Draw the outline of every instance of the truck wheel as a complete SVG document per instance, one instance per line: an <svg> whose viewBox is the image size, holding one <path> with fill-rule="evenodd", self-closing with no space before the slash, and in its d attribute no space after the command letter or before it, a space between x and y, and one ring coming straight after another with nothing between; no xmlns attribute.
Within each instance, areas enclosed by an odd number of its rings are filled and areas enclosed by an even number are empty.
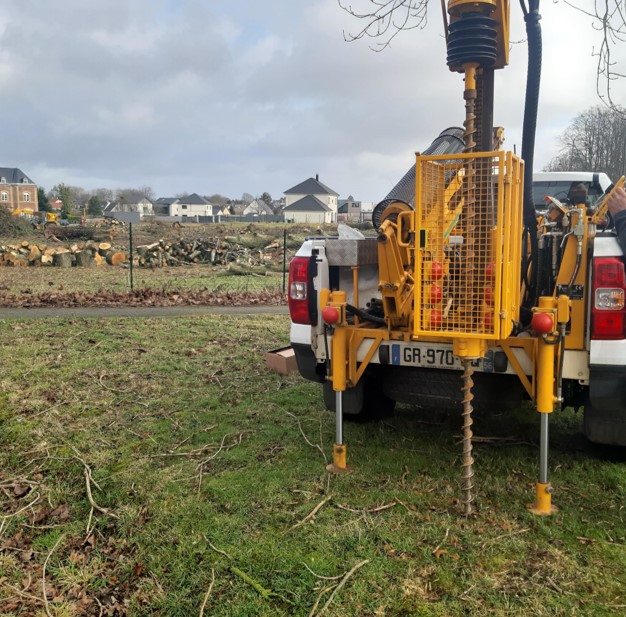
<svg viewBox="0 0 626 617"><path fill-rule="evenodd" d="M595 408L587 401L584 407L584 433L588 440L594 443L617 446L626 447L626 416L622 413L611 413Z"/></svg>
<svg viewBox="0 0 626 617"><path fill-rule="evenodd" d="M343 412L346 418L351 420L366 421L378 420L388 416L392 413L395 407L395 402L384 394L372 375L362 377L356 387L348 389L343 393ZM326 408L333 413L336 411L335 400L335 394L331 382L327 381L323 384L323 397Z"/></svg>

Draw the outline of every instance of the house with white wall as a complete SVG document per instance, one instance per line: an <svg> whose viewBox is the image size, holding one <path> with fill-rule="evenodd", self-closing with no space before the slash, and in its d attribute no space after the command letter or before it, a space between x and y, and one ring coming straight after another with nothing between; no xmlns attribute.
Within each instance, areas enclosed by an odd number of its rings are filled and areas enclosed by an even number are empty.
<svg viewBox="0 0 626 617"><path fill-rule="evenodd" d="M260 199L254 199L249 205L245 207L242 213L244 216L253 215L251 216L273 215L274 213L271 207L266 203Z"/></svg>
<svg viewBox="0 0 626 617"><path fill-rule="evenodd" d="M178 198L175 202L171 203L169 207L170 212L169 216L183 217L212 216L220 211L219 205L214 207L207 199L193 192L193 194Z"/></svg>
<svg viewBox="0 0 626 617"><path fill-rule="evenodd" d="M285 207L283 211L285 221L299 223L313 223L320 224L337 222L337 201L339 194L321 182L320 182L318 174L285 191Z"/></svg>

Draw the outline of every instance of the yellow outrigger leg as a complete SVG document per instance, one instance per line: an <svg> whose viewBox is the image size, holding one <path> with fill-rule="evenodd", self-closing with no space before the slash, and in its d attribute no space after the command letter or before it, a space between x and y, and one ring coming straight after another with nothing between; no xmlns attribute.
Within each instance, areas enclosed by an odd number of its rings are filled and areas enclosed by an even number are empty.
<svg viewBox="0 0 626 617"><path fill-rule="evenodd" d="M322 312L325 323L334 324L334 331L332 341L332 383L335 394L336 418L336 438L333 447L333 462L327 466L327 470L332 473L341 473L349 471L347 463L347 449L343 439L343 394L346 388L348 355L347 350L348 339L347 335L345 310L346 302L346 293L342 291L335 291L331 293L325 289L320 293L320 304L323 308Z"/></svg>
<svg viewBox="0 0 626 617"><path fill-rule="evenodd" d="M545 516L553 514L558 509L551 504L552 487L548 477L549 425L549 415L554 411L554 407L557 400L554 394L555 363L559 346L565 344L557 330L557 324L565 324L569 319L569 297L562 296L557 299L553 297L540 297L538 306L534 311L531 327L540 335L537 340L536 363L536 406L540 416L539 478L535 486L535 504L529 504L528 508L533 514Z"/></svg>

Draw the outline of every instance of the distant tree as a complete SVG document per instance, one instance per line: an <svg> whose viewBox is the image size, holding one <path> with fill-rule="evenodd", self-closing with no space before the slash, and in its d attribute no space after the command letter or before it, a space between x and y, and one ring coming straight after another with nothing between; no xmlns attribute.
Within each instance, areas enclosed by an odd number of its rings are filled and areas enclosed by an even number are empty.
<svg viewBox="0 0 626 617"><path fill-rule="evenodd" d="M132 204L137 203L147 198L151 202L155 202L154 191L148 187L141 187L139 188L123 188L117 189L115 196L116 200L123 204Z"/></svg>
<svg viewBox="0 0 626 617"><path fill-rule="evenodd" d="M49 204L45 191L42 187L38 187L37 192L38 210L46 212L53 210Z"/></svg>
<svg viewBox="0 0 626 617"><path fill-rule="evenodd" d="M189 193L187 192L180 192L175 195L175 198L180 199L185 198L189 196Z"/></svg>
<svg viewBox="0 0 626 617"><path fill-rule="evenodd" d="M143 199L147 199L153 203L156 199L155 194L152 188L147 186L136 188L121 188L116 190L116 199L123 203L137 203Z"/></svg>
<svg viewBox="0 0 626 617"><path fill-rule="evenodd" d="M99 188L92 191L92 196L97 196L102 204L106 204L108 202L113 201L115 195L113 190L105 188Z"/></svg>
<svg viewBox="0 0 626 617"><path fill-rule="evenodd" d="M52 192L55 193L62 202L61 214L61 218L66 219L69 217L76 206L76 201L72 187L64 184L65 183L61 183L52 188Z"/></svg>
<svg viewBox="0 0 626 617"><path fill-rule="evenodd" d="M246 203L250 203L254 200L254 196L248 193L244 192L242 195L241 201Z"/></svg>
<svg viewBox="0 0 626 617"><path fill-rule="evenodd" d="M273 204L273 200L271 196L268 192L263 192L263 193L260 198L264 203L271 207Z"/></svg>
<svg viewBox="0 0 626 617"><path fill-rule="evenodd" d="M615 109L596 106L584 111L574 118L570 124L561 135L559 140L561 147L559 154L551 160L544 170L548 171L588 171L605 172L613 179L617 179L626 172L626 109L619 106Z"/></svg>
<svg viewBox="0 0 626 617"><path fill-rule="evenodd" d="M214 195L206 196L206 198L211 204L223 206L227 205L230 201L230 199L220 194L212 194Z"/></svg>
<svg viewBox="0 0 626 617"><path fill-rule="evenodd" d="M156 195L152 187L147 186L143 186L138 189L138 192L142 194L145 199L147 199L152 202L156 201Z"/></svg>
<svg viewBox="0 0 626 617"><path fill-rule="evenodd" d="M92 216L102 216L102 204L99 197L96 195L92 195L88 202L87 209L87 213Z"/></svg>

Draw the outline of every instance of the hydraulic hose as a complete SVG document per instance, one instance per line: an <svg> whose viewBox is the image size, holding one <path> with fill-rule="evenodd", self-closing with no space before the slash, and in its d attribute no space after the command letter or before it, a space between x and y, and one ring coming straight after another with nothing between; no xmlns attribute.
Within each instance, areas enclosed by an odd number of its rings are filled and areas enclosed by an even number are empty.
<svg viewBox="0 0 626 617"><path fill-rule="evenodd" d="M361 319L367 321L378 324L386 325L385 319L367 312L352 305L348 304L346 306L346 311L351 314L355 315Z"/></svg>
<svg viewBox="0 0 626 617"><path fill-rule="evenodd" d="M527 230L531 248L530 252L531 274L525 300L526 307L534 306L538 293L537 260L537 235L536 230L537 224L532 192L533 166L539 95L541 76L542 44L539 8L539 0L528 0L528 8L524 0L519 0L524 16L528 41L528 66L522 141L522 157L525 161L524 178L524 196L523 215L524 225Z"/></svg>

